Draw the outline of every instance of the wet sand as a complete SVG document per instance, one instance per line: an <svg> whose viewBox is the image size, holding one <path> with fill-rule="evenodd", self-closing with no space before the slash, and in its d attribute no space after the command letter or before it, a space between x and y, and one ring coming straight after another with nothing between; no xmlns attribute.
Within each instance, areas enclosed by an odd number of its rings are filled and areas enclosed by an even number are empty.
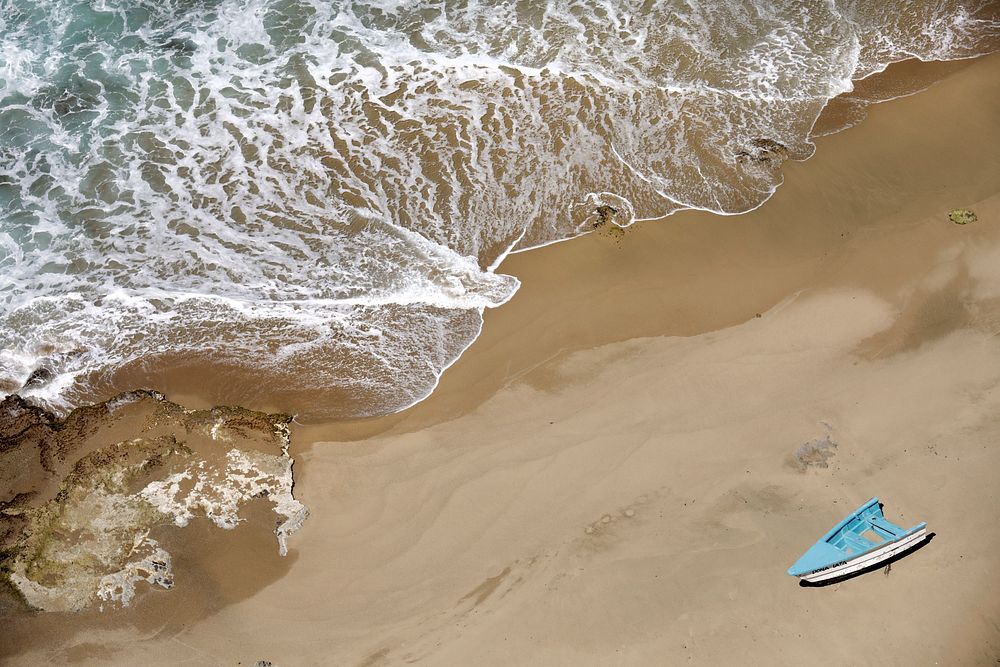
<svg viewBox="0 0 1000 667"><path fill-rule="evenodd" d="M524 286L509 304L488 313L484 333L426 401L401 414L355 423L303 426L293 431L297 496L313 514L291 541L293 563L255 594L220 584L218 607L149 630L157 610L140 605L141 625L100 630L65 617L57 635L23 623L7 637L17 651L13 664L316 664L773 664L994 664L1000 653L1000 599L996 598L1000 499L1000 150L1000 54L959 67L925 92L872 107L861 126L818 140L815 158L785 166L785 184L763 208L736 218L689 212L631 228L619 242L598 234L508 258L500 270L519 276ZM888 519L907 526L926 520L935 539L891 567L825 588L802 588L784 570L846 512L875 495L883 500ZM261 576L250 561L217 572L218 576L244 582ZM957 206L974 209L980 222L957 227L945 215ZM158 386L182 404L199 400ZM800 449L817 441L828 459Z"/></svg>

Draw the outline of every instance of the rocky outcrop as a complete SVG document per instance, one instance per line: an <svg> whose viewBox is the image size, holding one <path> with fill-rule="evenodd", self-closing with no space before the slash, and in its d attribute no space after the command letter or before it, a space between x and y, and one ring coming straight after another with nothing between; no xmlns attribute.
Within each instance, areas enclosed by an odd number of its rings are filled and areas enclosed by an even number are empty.
<svg viewBox="0 0 1000 667"><path fill-rule="evenodd" d="M53 380L55 376L55 372L49 368L44 366L40 366L31 373L23 385L22 389L26 389L32 387L43 386Z"/></svg>
<svg viewBox="0 0 1000 667"><path fill-rule="evenodd" d="M607 205L600 205L594 210L597 217L594 227L597 228L614 223L615 217L619 212L617 208Z"/></svg>
<svg viewBox="0 0 1000 667"><path fill-rule="evenodd" d="M786 146L774 140L767 138L756 138L750 142L749 146L737 150L735 154L737 161L741 163L755 163L771 165L778 165L790 156Z"/></svg>
<svg viewBox="0 0 1000 667"><path fill-rule="evenodd" d="M174 579L171 555L152 534L158 525L186 526L191 520L209 520L221 528L233 528L241 522L241 508L251 502L268 502L277 516L274 531L279 552L286 555L288 538L303 522L309 512L293 496L292 460L288 454L290 417L235 408L189 411L150 391L126 392L104 403L74 410L63 421L13 395L0 402L0 572L29 606L46 611L77 611L92 605L128 605L143 583L170 589Z"/></svg>

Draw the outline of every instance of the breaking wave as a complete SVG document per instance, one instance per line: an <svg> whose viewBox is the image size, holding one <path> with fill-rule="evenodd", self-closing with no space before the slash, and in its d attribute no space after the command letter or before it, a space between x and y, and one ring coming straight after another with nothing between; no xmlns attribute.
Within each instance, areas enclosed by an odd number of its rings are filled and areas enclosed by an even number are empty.
<svg viewBox="0 0 1000 667"><path fill-rule="evenodd" d="M509 300L518 281L495 270L506 254L586 233L604 205L619 226L693 207L733 215L759 206L780 183L780 162L811 155L810 130L826 103L860 79L903 59L946 60L979 56L1000 36L996 3L953 0L910 2L724 0L719 2L586 0L539 3L272 0L55 0L51 3L0 0L0 391L19 391L56 407L69 407L117 368L171 354L255 369L270 393L294 389L336 390L340 398L319 410L336 417L397 411L423 398L481 330L483 311ZM40 366L51 370L45 383L29 381Z"/></svg>

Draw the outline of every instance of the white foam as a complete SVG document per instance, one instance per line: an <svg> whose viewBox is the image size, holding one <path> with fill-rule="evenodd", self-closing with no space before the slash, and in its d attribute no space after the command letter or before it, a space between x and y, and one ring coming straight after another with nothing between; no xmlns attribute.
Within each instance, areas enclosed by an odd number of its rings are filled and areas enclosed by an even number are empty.
<svg viewBox="0 0 1000 667"><path fill-rule="evenodd" d="M26 392L53 407L70 405L81 381L105 370L170 352L208 355L227 364L253 366L280 387L337 389L364 394L365 406L350 406L353 415L395 411L423 398L480 331L483 310L504 304L518 289L517 279L495 273L506 254L559 241L586 232L586 202L615 200L632 221L655 218L686 208L737 215L762 205L781 183L780 170L735 158L759 137L782 143L797 160L812 154L811 127L828 100L894 59L969 57L998 28L967 2L870 7L857 3L824 3L809 10L757 2L667 3L637 13L627 2L514 3L425 6L381 1L333 4L310 0L226 0L206 6L166 3L137 10L124 0L107 0L88 6L61 0L42 12L17 0L18 15L0 27L0 102L10 126L0 137L0 271L0 381L13 388L60 349L55 380ZM114 13L127 26L94 43L74 44L90 11ZM92 80L64 79L69 64Z"/></svg>

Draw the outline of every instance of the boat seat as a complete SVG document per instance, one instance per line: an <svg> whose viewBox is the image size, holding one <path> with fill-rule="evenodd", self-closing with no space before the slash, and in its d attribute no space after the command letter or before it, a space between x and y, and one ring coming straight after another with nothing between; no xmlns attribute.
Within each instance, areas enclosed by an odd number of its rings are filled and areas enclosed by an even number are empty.
<svg viewBox="0 0 1000 667"><path fill-rule="evenodd" d="M881 517L870 517L869 522L880 532L887 535L888 537L893 538L900 536L905 532L901 527L895 525Z"/></svg>
<svg viewBox="0 0 1000 667"><path fill-rule="evenodd" d="M862 536L847 532L843 536L846 546L847 546L853 549L854 553L861 553L877 545L870 540Z"/></svg>

